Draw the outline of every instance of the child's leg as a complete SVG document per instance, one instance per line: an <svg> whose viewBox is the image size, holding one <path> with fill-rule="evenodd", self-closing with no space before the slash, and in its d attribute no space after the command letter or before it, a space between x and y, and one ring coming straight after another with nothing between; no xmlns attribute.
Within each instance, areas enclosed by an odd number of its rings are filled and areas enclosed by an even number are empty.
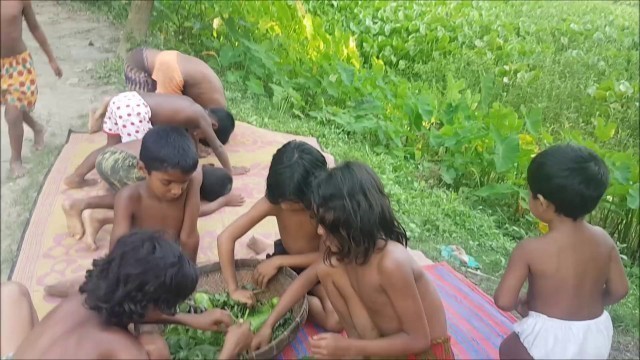
<svg viewBox="0 0 640 360"><path fill-rule="evenodd" d="M261 258L274 249L274 245L273 243L262 238L254 235L249 239L247 243L247 247L257 255L260 255L257 257Z"/></svg>
<svg viewBox="0 0 640 360"><path fill-rule="evenodd" d="M308 295L309 315L310 320L322 327L326 330L332 332L339 332L343 331L343 327L338 316L331 303L324 288L319 284L312 289L311 294L313 295Z"/></svg>
<svg viewBox="0 0 640 360"><path fill-rule="evenodd" d="M85 280L85 275L81 274L65 280L62 280L50 285L46 285L44 288L44 293L49 296L57 297L61 298L65 298L79 291L79 288Z"/></svg>
<svg viewBox="0 0 640 360"><path fill-rule="evenodd" d="M504 339L500 346L499 351L499 355L500 359L533 359L525 347L522 343L518 335L514 332L513 332Z"/></svg>
<svg viewBox="0 0 640 360"><path fill-rule="evenodd" d="M0 353L3 357L14 353L27 335L39 321L38 317L33 305L28 289L22 284L15 282L7 282L2 284L0 289L1 299L0 310L1 308L1 346Z"/></svg>
<svg viewBox="0 0 640 360"><path fill-rule="evenodd" d="M22 163L22 148L24 135L23 120L23 112L16 106L7 104L5 108L5 117L7 124L11 151L10 164L11 175L16 178L24 176L26 171Z"/></svg>
<svg viewBox="0 0 640 360"><path fill-rule="evenodd" d="M63 211L66 217L68 230L70 235L79 240L84 234L85 230L83 225L82 216L83 211L89 209L114 209L115 194L111 192L104 195L95 196L87 198L65 199L62 205Z"/></svg>
<svg viewBox="0 0 640 360"><path fill-rule="evenodd" d="M95 168L95 163L100 154L109 146L105 145L90 153L74 171L73 173L68 176L64 179L64 185L70 188L80 188L94 185L98 182L93 179L89 180L85 179L86 175L90 172Z"/></svg>
<svg viewBox="0 0 640 360"><path fill-rule="evenodd" d="M82 219L83 225L86 231L82 239L90 250L95 250L97 247L96 238L100 230L105 226L114 222L114 210L98 209L91 209L86 211L82 215Z"/></svg>
<svg viewBox="0 0 640 360"><path fill-rule="evenodd" d="M95 133L101 130L103 125L103 121L105 116L108 109L109 104L112 98L113 97L106 97L101 104L95 111L91 111L89 115L88 130L90 134Z"/></svg>
<svg viewBox="0 0 640 360"><path fill-rule="evenodd" d="M41 150L44 146L45 127L41 124L34 120L30 113L27 111L23 111L23 117L24 123L28 125L32 130L34 134L34 150L38 151Z"/></svg>

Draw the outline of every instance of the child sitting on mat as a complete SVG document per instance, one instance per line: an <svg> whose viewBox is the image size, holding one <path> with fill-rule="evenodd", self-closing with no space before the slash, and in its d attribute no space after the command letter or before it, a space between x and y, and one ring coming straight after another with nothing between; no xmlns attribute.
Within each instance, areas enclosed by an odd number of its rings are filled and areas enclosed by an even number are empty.
<svg viewBox="0 0 640 360"><path fill-rule="evenodd" d="M111 251L118 240L125 234L135 229L161 231L173 239L178 239L181 248L191 261L196 262L199 243L199 235L197 227L198 214L200 209L200 190L203 176L194 176L198 167L198 159L194 145L189 136L182 128L170 126L158 126L151 129L143 138L140 150L140 169L146 179L124 187L115 196L113 228L111 232L109 250ZM65 297L77 290L82 277L75 277L45 287L45 293L52 296Z"/></svg>
<svg viewBox="0 0 640 360"><path fill-rule="evenodd" d="M325 245L324 258L307 269L287 288L280 301L264 325L254 338L252 349L262 348L270 342L273 327L318 281L325 290L349 337L327 333L314 336L310 341L312 356L319 358L349 358L362 357L386 358L401 357L435 359L453 359L444 308L437 291L422 268L418 265L406 248L408 239L405 231L394 215L390 202L377 175L365 163L347 162L318 177L311 194L313 214L319 225L317 231Z"/></svg>
<svg viewBox="0 0 640 360"><path fill-rule="evenodd" d="M96 160L100 153L105 149L120 143L141 139L153 126L162 125L178 126L189 130L195 140L202 138L212 150L223 168L233 175L240 175L245 173L249 170L245 168L232 168L227 154L223 146L228 140L235 127L235 119L224 109L204 109L187 96L147 93L125 92L106 100L98 111L90 118L89 132L97 132L101 127L107 135L107 143L89 154L77 168L64 180L64 184L72 189L92 185L85 178L88 173L94 169Z"/></svg>
<svg viewBox="0 0 640 360"><path fill-rule="evenodd" d="M603 160L591 150L581 146L571 145L555 145L536 155L528 167L527 179L531 195L529 202L532 214L541 221L549 225L549 232L541 237L523 240L514 249L507 267L494 296L495 304L504 311L518 310L525 318L515 325L514 332L505 339L500 347L500 359L520 358L549 359L571 358L576 359L607 359L611 347L613 330L611 318L604 307L618 302L625 297L628 291L628 283L616 244L605 231L586 222L583 218L594 210L608 187L608 170ZM529 284L526 297L518 298L521 288L527 279Z"/></svg>
<svg viewBox="0 0 640 360"><path fill-rule="evenodd" d="M274 243L274 252L255 269L254 280L259 287L264 288L281 267L289 267L299 272L321 259L320 247L320 238L317 233L317 225L304 205L309 203L309 191L314 178L327 170L327 162L321 152L305 142L292 140L285 144L275 152L270 165L266 183L266 195L249 210L228 226L219 236L217 240L221 271L232 299L250 304L256 302L252 292L238 287L234 263L234 250L236 241L244 235L265 218L272 216L276 218L281 238ZM312 321L330 331L341 331L341 326L324 290L319 286L312 289L313 296L309 296L309 316ZM255 249L261 244L249 244L250 248L259 254L269 246L263 244L263 249ZM253 241L259 241L254 236Z"/></svg>
<svg viewBox="0 0 640 360"><path fill-rule="evenodd" d="M134 140L129 142L118 144L103 151L97 158L95 167L102 180L109 185L110 191L103 195L75 198L66 200L62 205L66 217L69 234L76 239L82 239L90 249L96 249L95 238L102 227L113 222L113 212L104 213L84 211L90 209L113 209L116 194L120 189L145 179L138 157L143 140ZM196 170L193 177L202 177L202 184L200 188L200 206L199 217L207 216L226 206L240 206L244 204L244 196L231 192L233 181L232 176L223 169L209 165L203 165Z"/></svg>

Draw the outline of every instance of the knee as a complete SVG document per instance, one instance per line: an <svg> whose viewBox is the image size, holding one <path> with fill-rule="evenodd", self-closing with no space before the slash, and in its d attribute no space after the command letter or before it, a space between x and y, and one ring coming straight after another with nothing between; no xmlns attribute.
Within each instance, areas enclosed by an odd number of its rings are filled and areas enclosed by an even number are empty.
<svg viewBox="0 0 640 360"><path fill-rule="evenodd" d="M5 111L5 118L8 125L22 125L22 113L20 109L16 107L11 105L7 105Z"/></svg>
<svg viewBox="0 0 640 360"><path fill-rule="evenodd" d="M2 304L18 301L22 302L26 299L30 299L30 295L28 289L22 284L18 282L10 281L2 284L0 292L1 292Z"/></svg>

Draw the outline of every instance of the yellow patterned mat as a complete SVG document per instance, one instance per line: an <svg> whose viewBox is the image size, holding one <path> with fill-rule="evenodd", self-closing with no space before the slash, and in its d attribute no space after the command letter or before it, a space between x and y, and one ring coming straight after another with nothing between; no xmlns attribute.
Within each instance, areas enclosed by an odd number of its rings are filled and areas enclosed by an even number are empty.
<svg viewBox="0 0 640 360"><path fill-rule="evenodd" d="M45 296L43 289L46 285L84 273L94 258L102 256L106 253L111 226L105 226L97 237L98 251L89 251L84 244L68 236L65 217L61 205L66 198L82 197L102 193L103 184L83 189L67 189L62 182L89 153L106 142L106 136L101 133L91 134L73 133L53 166L42 188L23 238L20 251L11 279L23 283L29 288L36 310L41 318L56 305L59 300ZM218 261L216 240L217 234L264 195L266 177L272 156L278 148L288 141L294 139L303 140L320 149L317 139L274 132L238 122L229 143L226 147L232 164L251 167L249 174L234 177L234 191L240 192L247 200L243 207L225 208L211 215L199 219L200 245L198 256L198 265ZM236 258L249 258L257 256L246 245L249 238L254 236L273 241L279 237L275 219L270 218L263 221L236 244ZM422 265L430 262L421 252L411 251ZM325 153L330 167L334 164L333 156ZM88 177L99 179L94 170Z"/></svg>

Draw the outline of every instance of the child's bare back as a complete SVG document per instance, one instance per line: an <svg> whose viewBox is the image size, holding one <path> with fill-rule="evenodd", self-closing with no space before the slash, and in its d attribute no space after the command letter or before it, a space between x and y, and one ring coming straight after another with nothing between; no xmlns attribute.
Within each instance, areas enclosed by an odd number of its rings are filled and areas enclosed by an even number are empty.
<svg viewBox="0 0 640 360"><path fill-rule="evenodd" d="M523 256L529 267L527 302L528 309L554 318L566 320L588 320L597 318L603 313L605 305L603 291L607 283L611 281L611 273L615 271L614 265L618 262L619 256L613 241L604 230L584 222L577 222L572 225L536 239L530 239L523 242L517 251Z"/></svg>

